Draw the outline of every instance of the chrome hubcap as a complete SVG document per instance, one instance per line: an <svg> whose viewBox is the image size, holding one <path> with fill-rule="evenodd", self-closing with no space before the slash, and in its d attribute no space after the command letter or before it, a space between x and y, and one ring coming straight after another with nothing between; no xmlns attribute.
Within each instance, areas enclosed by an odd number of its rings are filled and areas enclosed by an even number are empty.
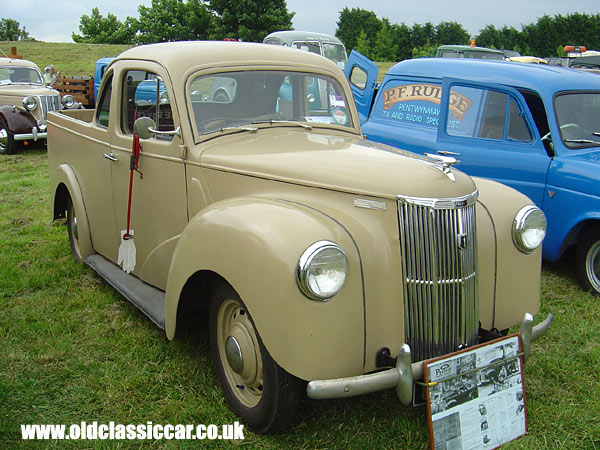
<svg viewBox="0 0 600 450"><path fill-rule="evenodd" d="M596 241L590 248L587 254L586 261L586 267L587 277L591 284L594 289L598 292L600 292L600 241Z"/></svg>
<svg viewBox="0 0 600 450"><path fill-rule="evenodd" d="M259 403L262 396L263 384L263 373L262 360L257 335L248 313L238 301L231 299L227 299L222 304L217 315L217 335L220 358L223 363L228 362L222 365L227 382L237 399L246 407L254 407Z"/></svg>
<svg viewBox="0 0 600 450"><path fill-rule="evenodd" d="M230 335L226 340L225 349L227 360L230 366L234 372L238 374L242 372L243 368L243 357L241 349L239 343L235 337Z"/></svg>
<svg viewBox="0 0 600 450"><path fill-rule="evenodd" d="M79 237L78 234L77 220L75 216L74 215L71 221L71 227L73 235L74 238L78 240Z"/></svg>
<svg viewBox="0 0 600 450"><path fill-rule="evenodd" d="M5 149L8 144L8 134L7 130L2 128L1 130L0 128L0 148L1 148Z"/></svg>

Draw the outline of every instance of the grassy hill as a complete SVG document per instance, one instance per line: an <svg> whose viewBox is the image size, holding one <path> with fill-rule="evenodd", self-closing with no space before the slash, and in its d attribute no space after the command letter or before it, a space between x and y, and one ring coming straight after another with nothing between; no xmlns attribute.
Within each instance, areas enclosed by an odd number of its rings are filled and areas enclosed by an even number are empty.
<svg viewBox="0 0 600 450"><path fill-rule="evenodd" d="M63 75L68 77L76 75L93 75L96 60L102 57L116 56L131 46L125 45L91 44L63 43L56 43L36 41L0 41L0 48L4 53L9 54L11 47L17 47L17 52L25 59L35 62L43 72L44 67L52 63Z"/></svg>
<svg viewBox="0 0 600 450"><path fill-rule="evenodd" d="M18 54L29 60L34 62L43 70L47 65L52 64L65 76L70 77L76 75L93 75L96 60L102 57L116 56L131 46L125 45L93 44L58 43L35 41L0 41L0 50L9 55L10 47L16 46ZM377 64L379 68L378 82L381 82L386 72L396 62L382 62Z"/></svg>

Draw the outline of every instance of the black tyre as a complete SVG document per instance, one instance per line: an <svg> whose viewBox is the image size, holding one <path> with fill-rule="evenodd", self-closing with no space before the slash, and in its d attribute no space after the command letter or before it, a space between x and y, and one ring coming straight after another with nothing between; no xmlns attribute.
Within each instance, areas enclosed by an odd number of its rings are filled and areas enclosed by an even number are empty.
<svg viewBox="0 0 600 450"><path fill-rule="evenodd" d="M79 232L77 223L77 219L74 207L70 198L69 197L67 207L67 226L69 239L71 250L75 260L79 263L83 260L79 244Z"/></svg>
<svg viewBox="0 0 600 450"><path fill-rule="evenodd" d="M259 434L271 432L289 423L296 411L301 395L301 381L287 373L275 363L265 348L250 316L239 296L230 285L223 283L214 292L210 308L210 343L216 371L225 397L231 409L250 427Z"/></svg>
<svg viewBox="0 0 600 450"><path fill-rule="evenodd" d="M15 153L17 149L17 143L15 142L13 134L9 131L4 119L0 118L0 154L6 154L6 155Z"/></svg>
<svg viewBox="0 0 600 450"><path fill-rule="evenodd" d="M586 232L579 244L577 250L577 274L580 284L583 289L596 295L600 295L600 227L596 227Z"/></svg>

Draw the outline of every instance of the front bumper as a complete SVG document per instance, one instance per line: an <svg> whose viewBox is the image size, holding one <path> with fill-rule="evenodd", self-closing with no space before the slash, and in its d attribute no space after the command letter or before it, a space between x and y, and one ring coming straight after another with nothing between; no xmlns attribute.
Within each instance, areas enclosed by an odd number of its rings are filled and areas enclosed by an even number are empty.
<svg viewBox="0 0 600 450"><path fill-rule="evenodd" d="M47 132L42 132L37 130L37 128L33 127L31 131L33 131L31 133L27 133L15 134L14 136L14 140L17 141L21 141L32 140L36 141L39 139L46 139L47 137Z"/></svg>
<svg viewBox="0 0 600 450"><path fill-rule="evenodd" d="M423 378L423 361L411 363L411 354L409 345L404 344L401 348L396 360L396 367L375 373L345 378L326 380L317 380L309 382L307 388L307 396L313 399L327 399L351 397L370 393L395 387L400 402L408 406L412 402L413 390L413 383ZM545 335L551 326L553 321L552 313L540 324L533 326L534 317L527 312L520 328L523 355L524 361L528 358L532 342Z"/></svg>

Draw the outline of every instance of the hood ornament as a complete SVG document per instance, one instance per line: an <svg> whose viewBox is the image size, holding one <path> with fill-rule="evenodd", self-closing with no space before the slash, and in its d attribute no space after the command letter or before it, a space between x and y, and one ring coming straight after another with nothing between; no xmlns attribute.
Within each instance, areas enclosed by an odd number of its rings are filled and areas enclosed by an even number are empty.
<svg viewBox="0 0 600 450"><path fill-rule="evenodd" d="M442 172L453 182L455 182L455 176L450 167L460 162L460 161L455 158L451 156L446 156L438 154L427 153L424 155L436 161L436 162L432 164L434 167ZM450 152L446 152L446 154L450 154Z"/></svg>

